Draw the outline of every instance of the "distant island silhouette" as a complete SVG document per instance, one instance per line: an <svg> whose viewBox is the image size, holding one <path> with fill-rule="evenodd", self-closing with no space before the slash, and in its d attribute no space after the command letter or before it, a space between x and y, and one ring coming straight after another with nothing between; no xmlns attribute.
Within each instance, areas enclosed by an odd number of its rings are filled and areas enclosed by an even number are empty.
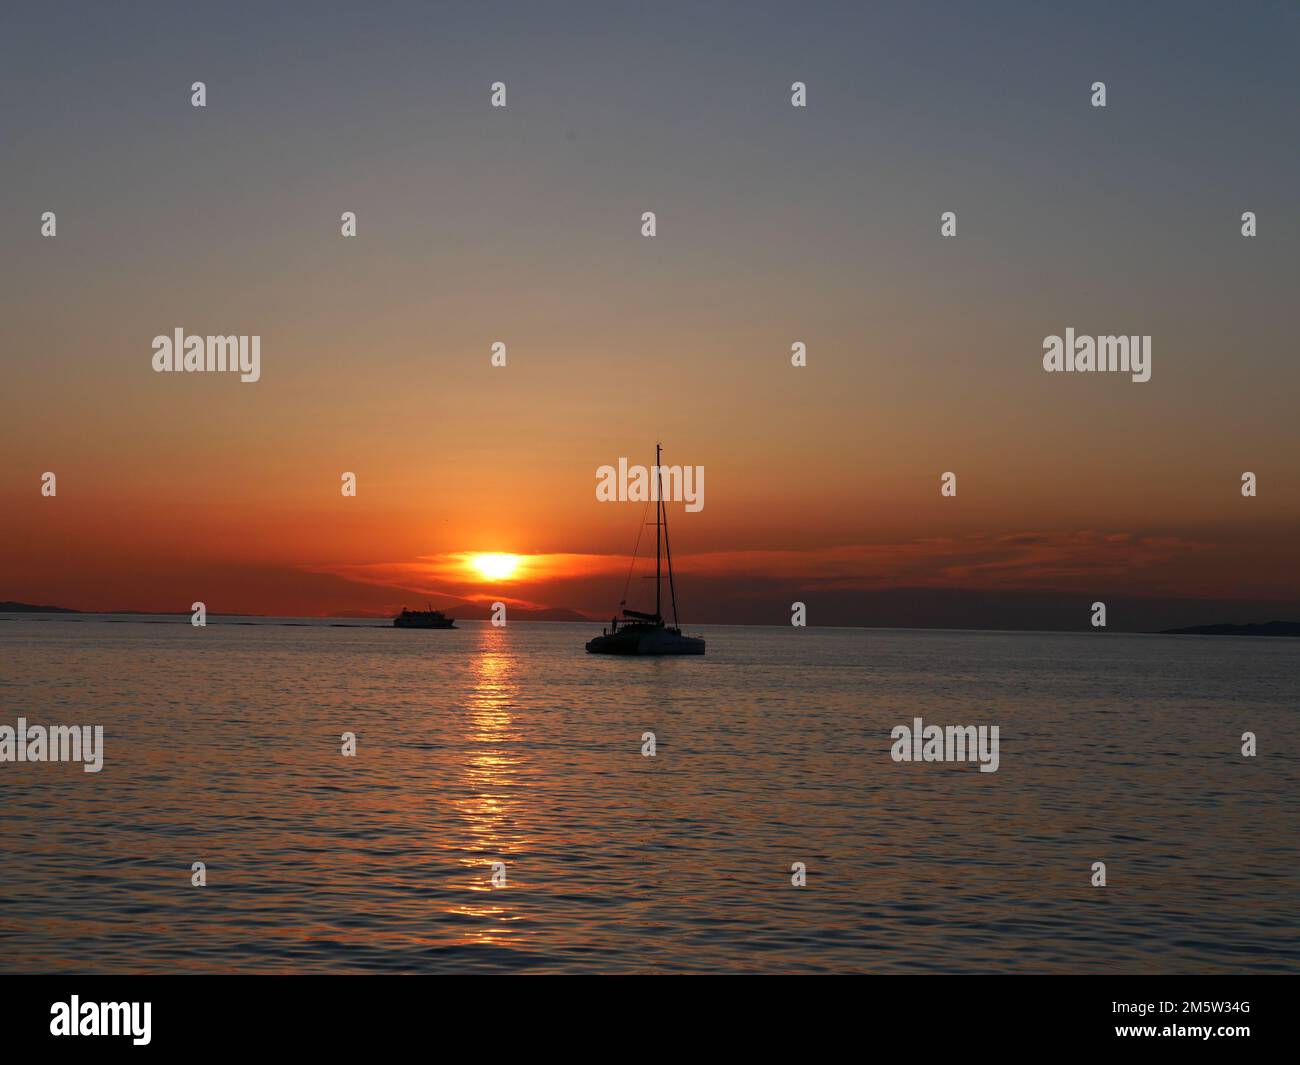
<svg viewBox="0 0 1300 1065"><path fill-rule="evenodd" d="M1258 636L1277 637L1300 637L1300 622L1271 621L1266 623L1246 624L1217 624L1175 629L1162 630L1161 634L1190 635Z"/></svg>
<svg viewBox="0 0 1300 1065"><path fill-rule="evenodd" d="M190 611L163 610L159 611L123 610L88 611L51 605L41 605L10 601L0 601L0 613L38 613L173 617L190 617ZM509 617L515 620L578 622L592 622L592 617L567 608L551 608L531 609L518 607L509 609ZM447 609L456 611L457 616L470 620L491 620L492 610L489 604L458 604ZM359 610L354 612L339 612L320 616L326 619L390 620L396 611L382 612ZM277 615L210 612L209 617L269 618Z"/></svg>
<svg viewBox="0 0 1300 1065"><path fill-rule="evenodd" d="M150 611L127 609L121 610L89 611L50 605L37 605L11 601L0 601L0 613L51 613L68 614L166 616L190 616L191 611ZM258 617L266 615L231 614L218 615L229 617Z"/></svg>

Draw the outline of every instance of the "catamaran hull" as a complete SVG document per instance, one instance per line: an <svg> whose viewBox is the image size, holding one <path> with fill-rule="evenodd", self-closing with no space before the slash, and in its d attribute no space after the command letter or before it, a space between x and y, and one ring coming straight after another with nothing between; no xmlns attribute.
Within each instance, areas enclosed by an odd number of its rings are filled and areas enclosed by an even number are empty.
<svg viewBox="0 0 1300 1065"><path fill-rule="evenodd" d="M703 655L705 651L705 639L681 635L661 631L656 633L617 633L594 638L586 644L586 652L596 654L631 655Z"/></svg>

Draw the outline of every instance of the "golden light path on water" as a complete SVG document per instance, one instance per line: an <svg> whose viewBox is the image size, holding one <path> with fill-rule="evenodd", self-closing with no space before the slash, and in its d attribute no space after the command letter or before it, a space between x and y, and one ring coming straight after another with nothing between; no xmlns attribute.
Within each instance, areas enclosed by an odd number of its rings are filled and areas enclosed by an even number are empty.
<svg viewBox="0 0 1300 1065"><path fill-rule="evenodd" d="M502 630L486 626L478 631L478 647L472 670L472 686L466 722L468 752L464 766L464 796L454 804L470 837L458 860L468 873L466 887L472 896L448 908L451 913L474 919L473 929L463 938L463 943L504 944L511 935L511 926L522 919L509 905L510 855L523 843L515 829L516 800L512 794L521 758L507 746L520 740L511 717L512 704L518 693L514 678L515 667Z"/></svg>

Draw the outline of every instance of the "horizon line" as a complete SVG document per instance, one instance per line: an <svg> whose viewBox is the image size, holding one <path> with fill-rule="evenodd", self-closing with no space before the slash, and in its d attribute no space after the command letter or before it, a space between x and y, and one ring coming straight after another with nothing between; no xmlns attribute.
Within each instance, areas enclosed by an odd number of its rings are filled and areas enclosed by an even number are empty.
<svg viewBox="0 0 1300 1065"><path fill-rule="evenodd" d="M1266 625L1290 625L1300 630L1300 621L1291 622L1274 619L1266 622L1238 623L1220 622L1162 630L1081 629L1010 629L991 627L831 625L807 624L803 626L740 622L722 623L698 623L699 628L718 628L727 627L772 629L803 628L852 631L913 632L960 632L1049 635L1062 635L1189 636L1292 640L1300 635L1250 633L1246 632L1202 632L1194 630L1226 627L1236 629L1260 627ZM61 619L122 617L135 618L189 618L192 612L105 611L56 608L52 610L0 610L0 616L7 620L25 617L48 621ZM335 623L334 627L388 628L384 616L348 615L291 615L224 613L209 612L206 616L209 622L217 618L246 618L277 622L309 620ZM529 618L519 619L514 624L557 624L582 625L602 620L583 616L580 620ZM489 618L456 618L467 624L492 625ZM363 625L344 625L343 622L367 622Z"/></svg>

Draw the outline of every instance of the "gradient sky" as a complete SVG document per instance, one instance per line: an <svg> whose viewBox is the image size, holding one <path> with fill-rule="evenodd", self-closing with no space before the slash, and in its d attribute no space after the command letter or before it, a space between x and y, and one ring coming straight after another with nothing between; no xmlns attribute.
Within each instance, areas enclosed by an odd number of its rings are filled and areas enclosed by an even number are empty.
<svg viewBox="0 0 1300 1065"><path fill-rule="evenodd" d="M3 338L0 597L81 607L307 614L386 611L425 598L613 612L641 508L595 502L595 468L624 456L705 466L705 510L670 509L686 621L787 621L792 599L808 601L811 623L1085 627L1093 598L1128 603L1113 628L1300 615L1300 346L1297 342L1300 10L1293 3L1129 5L740 4L310 4L202 6L6 4L0 18L0 334ZM262 381L151 372L151 338L175 329L262 335ZM1153 380L1042 373L1042 338L1065 330L1153 335ZM475 550L539 555L517 582L471 581L456 559ZM958 498L939 498L939 473L958 472ZM789 107L791 81L808 83L808 109ZM1241 471L1259 474L1259 498L1240 497ZM338 236L343 210L358 212L359 237ZM488 107L494 80L508 83L509 108ZM943 210L958 212L958 237L939 239ZM508 343L508 368L488 366L492 341ZM1243 210L1258 213L1259 237L1238 235ZM339 496L343 470L359 474L358 498ZM658 237L639 236L643 210L658 212ZM788 365L793 341L808 343L809 367ZM190 107L192 81L208 83L208 108ZM1108 83L1108 108L1088 105L1094 80ZM39 236L44 210L58 212L58 238ZM38 494L44 470L59 475L57 499Z"/></svg>

